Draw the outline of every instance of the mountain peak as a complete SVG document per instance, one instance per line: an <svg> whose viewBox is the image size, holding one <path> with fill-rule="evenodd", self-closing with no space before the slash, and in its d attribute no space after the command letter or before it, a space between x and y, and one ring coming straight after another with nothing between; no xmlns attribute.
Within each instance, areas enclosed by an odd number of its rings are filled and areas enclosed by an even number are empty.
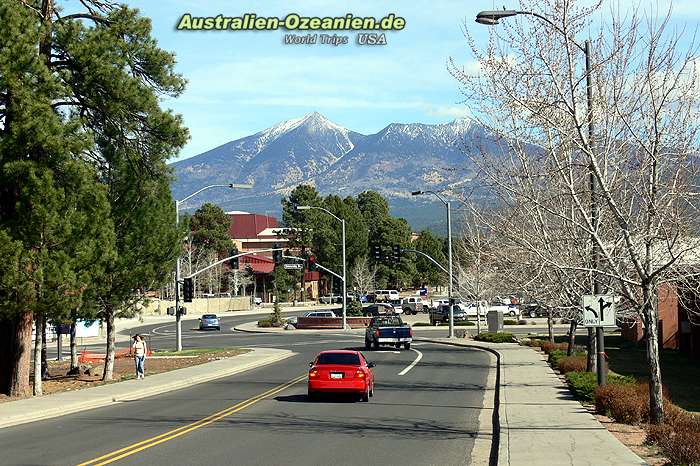
<svg viewBox="0 0 700 466"><path fill-rule="evenodd" d="M298 118L286 120L258 133L266 142L273 140L298 128L304 128L308 133L327 131L338 131L346 135L348 130L330 121L323 115L315 111Z"/></svg>

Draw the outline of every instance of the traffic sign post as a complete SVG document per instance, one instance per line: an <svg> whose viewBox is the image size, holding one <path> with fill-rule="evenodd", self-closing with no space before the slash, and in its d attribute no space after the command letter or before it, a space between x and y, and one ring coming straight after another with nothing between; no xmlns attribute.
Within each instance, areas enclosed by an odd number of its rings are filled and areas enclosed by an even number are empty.
<svg viewBox="0 0 700 466"><path fill-rule="evenodd" d="M598 350L597 359L598 384L602 385L606 384L607 374L607 364L605 356L604 335L604 327L616 327L615 302L615 298L611 295L584 295L582 300L583 314L583 322L585 327L596 327L597 352Z"/></svg>

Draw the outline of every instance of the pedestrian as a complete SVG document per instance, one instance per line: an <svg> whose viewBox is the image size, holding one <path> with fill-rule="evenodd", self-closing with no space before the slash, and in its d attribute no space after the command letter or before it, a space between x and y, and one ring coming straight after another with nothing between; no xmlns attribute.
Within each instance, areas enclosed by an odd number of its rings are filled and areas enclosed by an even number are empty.
<svg viewBox="0 0 700 466"><path fill-rule="evenodd" d="M142 336L138 335L133 336L134 342L132 345L132 352L134 356L136 371L137 379L142 379L145 377L144 370L144 366L147 349L146 344Z"/></svg>

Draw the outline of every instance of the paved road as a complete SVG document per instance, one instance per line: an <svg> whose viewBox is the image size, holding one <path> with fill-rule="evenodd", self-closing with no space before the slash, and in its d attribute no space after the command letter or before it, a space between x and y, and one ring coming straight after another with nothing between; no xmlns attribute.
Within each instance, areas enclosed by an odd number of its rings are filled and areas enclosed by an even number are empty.
<svg viewBox="0 0 700 466"><path fill-rule="evenodd" d="M482 351L427 344L416 344L412 351L367 351L367 358L377 363L375 397L367 404L348 397L334 397L311 403L306 398L305 375L309 362L319 350L335 348L353 348L362 343L361 337L341 334L310 335L293 333L277 335L233 333L222 328L222 332L184 331L185 347L223 346L265 346L291 349L299 354L280 363L160 396L3 430L0 441L4 464L77 464L111 454L90 464L96 464L116 458L115 463L152 465L201 464L271 465L382 464L389 465L464 464L469 458L484 396L490 358ZM172 348L172 326L159 324L137 329L142 333L151 332L153 348ZM225 328L251 319L248 317L224 317ZM421 353L422 359L404 375L398 375L416 360ZM217 412L223 412L214 422L200 421ZM258 397L271 391L270 397Z"/></svg>

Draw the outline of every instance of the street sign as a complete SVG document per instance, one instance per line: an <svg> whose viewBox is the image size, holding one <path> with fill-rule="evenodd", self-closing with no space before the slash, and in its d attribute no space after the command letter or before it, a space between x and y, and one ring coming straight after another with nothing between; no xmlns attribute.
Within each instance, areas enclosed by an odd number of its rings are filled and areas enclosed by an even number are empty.
<svg viewBox="0 0 700 466"><path fill-rule="evenodd" d="M585 327L616 327L614 295L584 295L582 300L583 314L583 323Z"/></svg>
<svg viewBox="0 0 700 466"><path fill-rule="evenodd" d="M300 270L304 268L304 264L302 263L287 263L283 265L284 269L299 270Z"/></svg>

